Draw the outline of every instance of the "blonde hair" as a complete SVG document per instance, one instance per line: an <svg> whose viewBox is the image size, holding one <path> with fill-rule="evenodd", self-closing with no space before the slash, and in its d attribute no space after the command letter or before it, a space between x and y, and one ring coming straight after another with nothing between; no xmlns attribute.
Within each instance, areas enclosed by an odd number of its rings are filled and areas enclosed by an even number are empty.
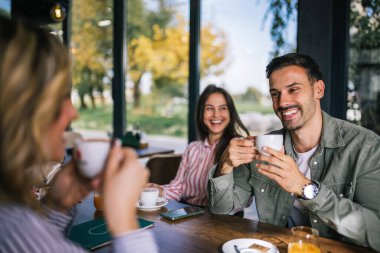
<svg viewBox="0 0 380 253"><path fill-rule="evenodd" d="M69 59L67 51L57 38L46 31L39 28L29 26L19 21L12 21L0 16L0 201L7 201L18 202L33 206L34 201L30 192L31 188L36 182L36 177L40 172L40 167L48 161L50 156L48 147L46 147L46 135L52 123L60 113L62 103L70 91L70 82Z"/></svg>

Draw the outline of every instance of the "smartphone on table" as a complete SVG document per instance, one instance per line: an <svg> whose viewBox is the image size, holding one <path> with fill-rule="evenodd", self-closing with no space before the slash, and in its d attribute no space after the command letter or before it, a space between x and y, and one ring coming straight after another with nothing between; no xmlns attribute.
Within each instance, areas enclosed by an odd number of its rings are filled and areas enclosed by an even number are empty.
<svg viewBox="0 0 380 253"><path fill-rule="evenodd" d="M192 216L204 213L204 209L199 207L192 206L189 206L185 207L164 212L160 214L161 216L170 220L176 220Z"/></svg>

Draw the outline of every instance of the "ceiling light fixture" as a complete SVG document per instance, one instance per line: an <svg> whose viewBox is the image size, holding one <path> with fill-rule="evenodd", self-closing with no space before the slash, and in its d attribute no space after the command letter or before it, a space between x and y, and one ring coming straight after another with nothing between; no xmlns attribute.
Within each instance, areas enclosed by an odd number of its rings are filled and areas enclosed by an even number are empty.
<svg viewBox="0 0 380 253"><path fill-rule="evenodd" d="M63 21L66 16L66 10L58 1L57 4L56 2L52 8L51 7L50 14L51 18L56 22L60 22Z"/></svg>

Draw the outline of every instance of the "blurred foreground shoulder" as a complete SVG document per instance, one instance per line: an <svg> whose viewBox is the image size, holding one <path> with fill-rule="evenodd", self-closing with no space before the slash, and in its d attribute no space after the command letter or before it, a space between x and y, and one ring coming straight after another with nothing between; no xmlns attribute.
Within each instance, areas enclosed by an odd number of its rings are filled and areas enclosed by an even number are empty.
<svg viewBox="0 0 380 253"><path fill-rule="evenodd" d="M2 204L0 207L0 252L14 253L31 252L85 252L83 249L68 241L65 237L54 225L49 223L43 216L38 214L34 211L27 207L19 204Z"/></svg>

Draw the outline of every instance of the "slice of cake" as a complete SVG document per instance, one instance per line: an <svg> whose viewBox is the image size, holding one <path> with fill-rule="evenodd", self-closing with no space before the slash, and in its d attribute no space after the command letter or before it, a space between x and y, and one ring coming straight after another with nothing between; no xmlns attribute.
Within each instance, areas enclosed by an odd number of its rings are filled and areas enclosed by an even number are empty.
<svg viewBox="0 0 380 253"><path fill-rule="evenodd" d="M267 252L271 249L269 248L264 246L256 243L254 243L248 247L250 248L248 249L253 249L263 253Z"/></svg>

